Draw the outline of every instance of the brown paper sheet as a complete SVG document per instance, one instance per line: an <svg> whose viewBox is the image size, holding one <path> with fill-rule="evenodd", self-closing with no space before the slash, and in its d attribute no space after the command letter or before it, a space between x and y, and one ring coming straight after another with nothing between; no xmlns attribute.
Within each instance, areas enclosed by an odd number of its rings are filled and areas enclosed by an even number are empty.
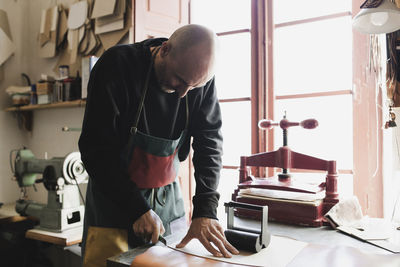
<svg viewBox="0 0 400 267"><path fill-rule="evenodd" d="M124 18L124 16L126 8L126 0L117 0L114 14L107 16L96 18L96 23L101 26L111 23Z"/></svg>
<svg viewBox="0 0 400 267"><path fill-rule="evenodd" d="M4 68L1 64L0 66L0 80L1 82L4 78Z"/></svg>
<svg viewBox="0 0 400 267"><path fill-rule="evenodd" d="M88 6L86 1L78 1L70 6L70 8L68 16L68 20L67 24L69 29L73 29L73 30L83 27L86 22L88 12L87 10Z"/></svg>
<svg viewBox="0 0 400 267"><path fill-rule="evenodd" d="M126 23L124 29L117 31L101 34L98 35L104 48L106 50L115 45L128 33L130 28L132 25L132 21L131 8L128 8L128 9L125 15L126 17Z"/></svg>
<svg viewBox="0 0 400 267"><path fill-rule="evenodd" d="M57 35L57 47L59 47L63 41L65 37L68 30L67 25L67 16L65 8L64 10L63 8L59 14L59 19Z"/></svg>
<svg viewBox="0 0 400 267"><path fill-rule="evenodd" d="M78 46L79 42L78 40L79 36L79 31L77 30L73 30L69 29L68 34L68 47L70 55L69 64L73 64L76 62L78 51Z"/></svg>
<svg viewBox="0 0 400 267"><path fill-rule="evenodd" d="M7 13L3 10L0 9L0 28L3 29L3 30L10 40L12 40L12 37L9 25Z"/></svg>
<svg viewBox="0 0 400 267"><path fill-rule="evenodd" d="M7 13L3 10L0 10L0 66L13 54L15 50L15 46L13 42L12 43L12 38L10 28L9 26Z"/></svg>
<svg viewBox="0 0 400 267"><path fill-rule="evenodd" d="M87 48L84 55L92 55L101 44L100 40L96 36L93 31L94 30L90 29L87 34L89 35L88 47Z"/></svg>
<svg viewBox="0 0 400 267"><path fill-rule="evenodd" d="M116 4L116 0L96 0L94 3L93 9L92 11L91 18L96 18L106 16L108 15L112 15L114 12Z"/></svg>
<svg viewBox="0 0 400 267"><path fill-rule="evenodd" d="M124 28L124 19L120 19L104 25L98 25L96 21L95 26L95 33L98 34L120 30Z"/></svg>
<svg viewBox="0 0 400 267"><path fill-rule="evenodd" d="M50 58L56 55L57 32L58 18L58 6L54 6L42 11L41 24L40 28L39 43L39 56L45 58Z"/></svg>
<svg viewBox="0 0 400 267"><path fill-rule="evenodd" d="M15 44L11 41L3 30L3 29L0 28L0 65L4 63L15 51Z"/></svg>

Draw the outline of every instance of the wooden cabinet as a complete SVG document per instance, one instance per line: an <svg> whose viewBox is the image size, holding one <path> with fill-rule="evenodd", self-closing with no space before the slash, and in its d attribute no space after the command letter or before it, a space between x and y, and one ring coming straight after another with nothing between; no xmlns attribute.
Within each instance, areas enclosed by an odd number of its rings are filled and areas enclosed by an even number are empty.
<svg viewBox="0 0 400 267"><path fill-rule="evenodd" d="M188 23L189 11L189 0L134 0L135 7L134 10L134 24L133 28L134 34L134 41L136 42L155 37L168 37L178 28Z"/></svg>

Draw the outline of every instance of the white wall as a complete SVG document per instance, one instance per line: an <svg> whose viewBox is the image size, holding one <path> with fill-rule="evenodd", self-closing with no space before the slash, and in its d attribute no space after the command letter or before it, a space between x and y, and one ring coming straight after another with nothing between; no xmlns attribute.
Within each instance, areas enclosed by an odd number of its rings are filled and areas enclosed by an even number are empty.
<svg viewBox="0 0 400 267"><path fill-rule="evenodd" d="M4 90L10 85L26 85L21 77L22 72L28 74L32 83L38 82L41 73L57 76L53 71L58 58L47 59L39 58L37 51L38 45L37 38L39 31L41 15L41 10L60 2L67 8L72 1L36 0L0 0L0 9L7 11L13 40L16 45L16 52L4 65L4 78L0 83L0 202L9 203L15 201L19 195L19 189L16 182L10 179L12 175L9 165L9 153L11 149L20 148L24 145L31 149L37 158L43 158L46 151L49 158L56 156L64 156L70 152L78 150L78 144L79 132L61 132L62 126L81 127L84 112L84 108L72 108L54 109L34 111L34 121L32 134L18 128L17 121L10 112L4 112L5 108L10 106L11 102ZM47 202L47 193L42 184L38 184L38 193L28 189L29 198L42 202Z"/></svg>
<svg viewBox="0 0 400 267"><path fill-rule="evenodd" d="M21 76L21 72L29 72L28 62L27 58L28 54L23 48L27 40L27 30L24 26L28 24L28 17L23 15L28 5L28 1L22 1L2 0L0 3L0 9L5 10L8 14L10 28L13 40L16 46L16 53L3 64L4 78L0 83L0 171L0 202L8 203L16 200L19 195L19 190L16 182L11 180L12 175L9 163L9 154L11 150L19 147L29 142L28 136L25 132L18 129L17 122L12 113L2 111L12 103L4 90L10 85L24 85Z"/></svg>
<svg viewBox="0 0 400 267"><path fill-rule="evenodd" d="M396 121L397 127L391 128L385 130L386 136L384 146L384 164L386 164L383 169L387 171L384 176L384 196L385 218L392 219L397 222L400 222L400 201L399 197L400 191L400 108L394 108L393 110L396 115Z"/></svg>

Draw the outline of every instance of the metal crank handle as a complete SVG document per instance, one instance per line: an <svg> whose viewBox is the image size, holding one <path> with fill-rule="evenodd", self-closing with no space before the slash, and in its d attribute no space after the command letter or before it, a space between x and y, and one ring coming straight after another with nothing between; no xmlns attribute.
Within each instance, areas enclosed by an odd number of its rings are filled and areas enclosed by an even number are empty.
<svg viewBox="0 0 400 267"><path fill-rule="evenodd" d="M275 126L280 126L280 128L284 129L288 129L289 127L296 126L301 126L302 128L309 129L313 129L317 127L319 122L315 119L307 119L300 122L290 122L290 121L286 119L282 119L279 123L271 120L268 120L264 119L259 121L258 126L261 129L270 129Z"/></svg>

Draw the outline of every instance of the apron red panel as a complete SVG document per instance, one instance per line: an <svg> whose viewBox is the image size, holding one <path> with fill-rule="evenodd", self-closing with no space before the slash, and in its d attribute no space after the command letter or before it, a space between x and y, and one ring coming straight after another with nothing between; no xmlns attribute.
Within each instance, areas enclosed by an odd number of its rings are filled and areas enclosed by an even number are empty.
<svg viewBox="0 0 400 267"><path fill-rule="evenodd" d="M174 164L174 159L176 155L177 149L173 154L169 156L162 157L150 154L140 148L141 147L136 146L133 150L131 161L129 165L128 171L130 175L131 180L136 183L137 186L142 189L147 188L156 188L168 185L174 181L177 175Z"/></svg>

